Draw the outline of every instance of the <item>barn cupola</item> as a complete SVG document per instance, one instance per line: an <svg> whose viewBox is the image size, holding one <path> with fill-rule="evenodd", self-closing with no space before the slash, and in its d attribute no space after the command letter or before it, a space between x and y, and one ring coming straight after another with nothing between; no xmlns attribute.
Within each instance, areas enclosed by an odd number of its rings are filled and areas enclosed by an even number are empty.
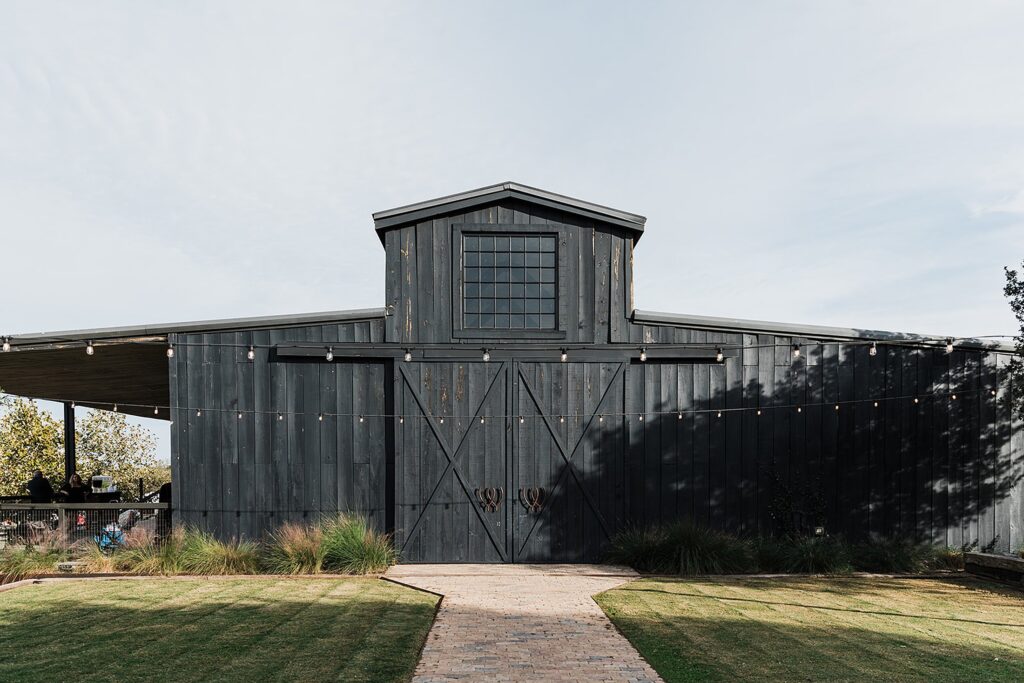
<svg viewBox="0 0 1024 683"><path fill-rule="evenodd" d="M599 343L626 341L632 305L632 249L643 233L645 217L511 182L507 182L373 214L375 228L386 250L387 341L419 344L432 343L540 342Z"/></svg>

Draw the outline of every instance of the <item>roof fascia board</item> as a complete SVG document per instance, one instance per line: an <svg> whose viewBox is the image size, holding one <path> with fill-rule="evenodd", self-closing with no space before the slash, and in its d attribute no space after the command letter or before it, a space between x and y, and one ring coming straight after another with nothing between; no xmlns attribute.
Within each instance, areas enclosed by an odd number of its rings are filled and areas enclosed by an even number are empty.
<svg viewBox="0 0 1024 683"><path fill-rule="evenodd" d="M948 335L925 335L884 331L774 322L634 310L631 320L640 324L646 323L682 326L721 331L775 334L820 339L853 340L872 340L888 342L904 342L908 344L934 346L943 345ZM1015 351L1014 345L1008 343L964 338L955 338L957 346L1009 352Z"/></svg>
<svg viewBox="0 0 1024 683"><path fill-rule="evenodd" d="M320 312L290 315L263 316L149 325L99 328L11 335L11 343L15 346L65 342L70 341L91 341L142 337L164 337L168 334L285 327L348 321L373 320L385 317L386 308L371 308L342 311Z"/></svg>

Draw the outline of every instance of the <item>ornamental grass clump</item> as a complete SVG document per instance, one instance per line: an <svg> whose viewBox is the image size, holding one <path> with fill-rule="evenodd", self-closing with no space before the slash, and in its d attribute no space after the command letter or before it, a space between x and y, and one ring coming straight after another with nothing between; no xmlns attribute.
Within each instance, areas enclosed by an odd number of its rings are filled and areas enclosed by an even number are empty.
<svg viewBox="0 0 1024 683"><path fill-rule="evenodd" d="M751 544L746 540L690 522L678 522L667 526L627 529L614 537L608 559L615 563L628 565L640 572L682 574L687 575L741 573L750 571L753 566Z"/></svg>
<svg viewBox="0 0 1024 683"><path fill-rule="evenodd" d="M396 562L396 553L390 535L380 533L370 527L364 518L350 515L342 515L327 519L321 524L323 557L323 567L324 571L351 574L381 573Z"/></svg>
<svg viewBox="0 0 1024 683"><path fill-rule="evenodd" d="M678 549L671 544L665 527L631 527L617 533L612 540L607 559L612 563L629 566L640 572L668 574L678 572L679 556Z"/></svg>
<svg viewBox="0 0 1024 683"><path fill-rule="evenodd" d="M793 573L836 574L849 573L852 569L849 549L841 539L825 536L802 536L785 539L781 546L779 557L784 572Z"/></svg>
<svg viewBox="0 0 1024 683"><path fill-rule="evenodd" d="M28 546L18 549L6 548L0 551L0 583L7 583L45 574L55 573L57 563L67 559L67 553L57 548L48 546Z"/></svg>
<svg viewBox="0 0 1024 683"><path fill-rule="evenodd" d="M284 574L313 574L322 572L324 560L323 530L318 526L303 525L294 523L286 523L270 536L263 558L263 566L269 573Z"/></svg>
<svg viewBox="0 0 1024 683"><path fill-rule="evenodd" d="M909 539L898 537L884 537L871 539L855 544L851 549L850 559L853 569L858 571L880 573L917 573L934 568L941 562L938 551L931 545L917 543Z"/></svg>
<svg viewBox="0 0 1024 683"><path fill-rule="evenodd" d="M250 541L241 541L234 539L224 542L219 540L210 533L196 530L186 532L181 546L179 563L183 573L195 575L222 575L258 573L260 566L260 550L258 544Z"/></svg>
<svg viewBox="0 0 1024 683"><path fill-rule="evenodd" d="M152 534L134 533L127 538L125 544L114 551L111 556L117 569L124 572L143 575L173 575L183 573L183 551L188 539L188 531L177 529L159 540Z"/></svg>

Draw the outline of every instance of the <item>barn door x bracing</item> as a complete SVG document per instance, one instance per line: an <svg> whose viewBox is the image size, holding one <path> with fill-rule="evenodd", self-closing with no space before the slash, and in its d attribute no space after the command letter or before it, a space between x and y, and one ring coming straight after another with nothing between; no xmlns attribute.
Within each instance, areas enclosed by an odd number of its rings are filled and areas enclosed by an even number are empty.
<svg viewBox="0 0 1024 683"><path fill-rule="evenodd" d="M599 560L610 536L623 518L625 437L622 431L623 363L509 363L399 363L395 395L397 414L403 416L396 425L396 543L405 562L590 562Z"/></svg>

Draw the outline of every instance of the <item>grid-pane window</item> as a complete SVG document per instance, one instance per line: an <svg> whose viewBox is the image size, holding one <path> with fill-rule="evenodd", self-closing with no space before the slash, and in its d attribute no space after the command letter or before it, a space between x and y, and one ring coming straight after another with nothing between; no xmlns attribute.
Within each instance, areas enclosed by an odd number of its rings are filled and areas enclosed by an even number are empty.
<svg viewBox="0 0 1024 683"><path fill-rule="evenodd" d="M464 284L463 329L555 329L557 312L556 239L554 235L476 234L463 234L463 280Z"/></svg>

